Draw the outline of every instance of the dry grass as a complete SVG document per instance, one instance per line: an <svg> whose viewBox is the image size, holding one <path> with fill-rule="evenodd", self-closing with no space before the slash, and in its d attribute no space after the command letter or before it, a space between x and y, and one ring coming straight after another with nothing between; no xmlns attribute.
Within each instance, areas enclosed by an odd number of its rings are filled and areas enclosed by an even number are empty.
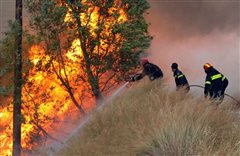
<svg viewBox="0 0 240 156"><path fill-rule="evenodd" d="M159 81L147 84L139 84L132 88L119 97L115 99L100 112L95 113L93 118L78 135L73 137L67 144L68 145L54 154L58 156L73 156L77 155L82 156L141 156L178 155L240 155L240 131L239 120L234 118L231 108L228 108L228 102L222 104L223 106L217 108L215 104L199 99L194 99L191 95L187 95L182 92L173 92L167 91Z"/></svg>

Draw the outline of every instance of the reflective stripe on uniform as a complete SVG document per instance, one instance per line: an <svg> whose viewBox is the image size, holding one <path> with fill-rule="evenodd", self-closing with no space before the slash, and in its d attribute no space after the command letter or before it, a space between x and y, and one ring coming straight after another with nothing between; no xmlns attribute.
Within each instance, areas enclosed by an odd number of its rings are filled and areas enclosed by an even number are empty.
<svg viewBox="0 0 240 156"><path fill-rule="evenodd" d="M205 84L211 84L211 82L210 81L206 81Z"/></svg>
<svg viewBox="0 0 240 156"><path fill-rule="evenodd" d="M222 78L222 81L224 81L226 77L224 75Z"/></svg>
<svg viewBox="0 0 240 156"><path fill-rule="evenodd" d="M177 78L180 78L184 76L184 75L181 74L180 76L179 74Z"/></svg>
<svg viewBox="0 0 240 156"><path fill-rule="evenodd" d="M211 79L212 81L218 79L222 77L222 75L221 74L218 74L211 76Z"/></svg>

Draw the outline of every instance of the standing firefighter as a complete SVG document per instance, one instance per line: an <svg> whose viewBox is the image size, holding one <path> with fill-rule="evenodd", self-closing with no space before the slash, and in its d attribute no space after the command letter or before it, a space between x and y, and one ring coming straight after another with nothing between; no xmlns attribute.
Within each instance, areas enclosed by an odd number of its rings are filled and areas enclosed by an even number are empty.
<svg viewBox="0 0 240 156"><path fill-rule="evenodd" d="M214 99L219 98L221 101L224 97L225 89L226 89L228 85L228 81L226 77L215 69L210 63L205 63L203 67L205 71L206 74L205 87L204 91L205 97L209 96L209 97Z"/></svg>
<svg viewBox="0 0 240 156"><path fill-rule="evenodd" d="M171 68L172 68L173 76L175 77L175 81L177 90L180 88L186 88L187 91L189 91L189 85L187 80L185 76L178 68L178 64L176 63L172 63Z"/></svg>
<svg viewBox="0 0 240 156"><path fill-rule="evenodd" d="M163 76L163 74L160 68L156 65L149 62L148 59L144 58L142 59L141 60L141 65L143 66L143 70L142 73L138 74L137 74L133 77L131 79L132 81L136 81L141 79L145 76L147 75L150 78L148 79L152 81L159 78L162 78Z"/></svg>

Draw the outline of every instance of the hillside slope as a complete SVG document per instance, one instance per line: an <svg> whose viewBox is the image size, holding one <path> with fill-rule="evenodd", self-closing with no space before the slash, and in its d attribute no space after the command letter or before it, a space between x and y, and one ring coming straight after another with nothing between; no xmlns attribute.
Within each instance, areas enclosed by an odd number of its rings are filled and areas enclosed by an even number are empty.
<svg viewBox="0 0 240 156"><path fill-rule="evenodd" d="M188 94L181 92L175 92L168 91L160 81L147 83L140 83L129 89L119 97L107 104L104 109L99 112L95 112L92 119L86 125L77 135L73 136L63 148L58 151L55 151L54 155L59 156L110 156L147 156L170 155L240 155L240 129L239 120L234 116L233 109L228 101L223 102L220 106L216 107L216 104L210 102L203 99L197 99Z"/></svg>

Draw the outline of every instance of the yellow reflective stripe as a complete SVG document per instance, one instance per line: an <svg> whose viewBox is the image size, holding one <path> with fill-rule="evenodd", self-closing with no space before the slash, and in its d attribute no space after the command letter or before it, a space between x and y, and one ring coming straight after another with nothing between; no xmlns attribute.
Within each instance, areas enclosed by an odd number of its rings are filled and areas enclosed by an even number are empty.
<svg viewBox="0 0 240 156"><path fill-rule="evenodd" d="M205 84L211 84L211 82L210 81L206 81Z"/></svg>
<svg viewBox="0 0 240 156"><path fill-rule="evenodd" d="M222 77L222 75L221 74L217 74L212 76L211 75L211 80L215 80Z"/></svg>
<svg viewBox="0 0 240 156"><path fill-rule="evenodd" d="M226 77L224 75L222 78L222 81L224 81Z"/></svg>
<svg viewBox="0 0 240 156"><path fill-rule="evenodd" d="M178 78L180 78L184 76L185 75L178 75L177 79Z"/></svg>

